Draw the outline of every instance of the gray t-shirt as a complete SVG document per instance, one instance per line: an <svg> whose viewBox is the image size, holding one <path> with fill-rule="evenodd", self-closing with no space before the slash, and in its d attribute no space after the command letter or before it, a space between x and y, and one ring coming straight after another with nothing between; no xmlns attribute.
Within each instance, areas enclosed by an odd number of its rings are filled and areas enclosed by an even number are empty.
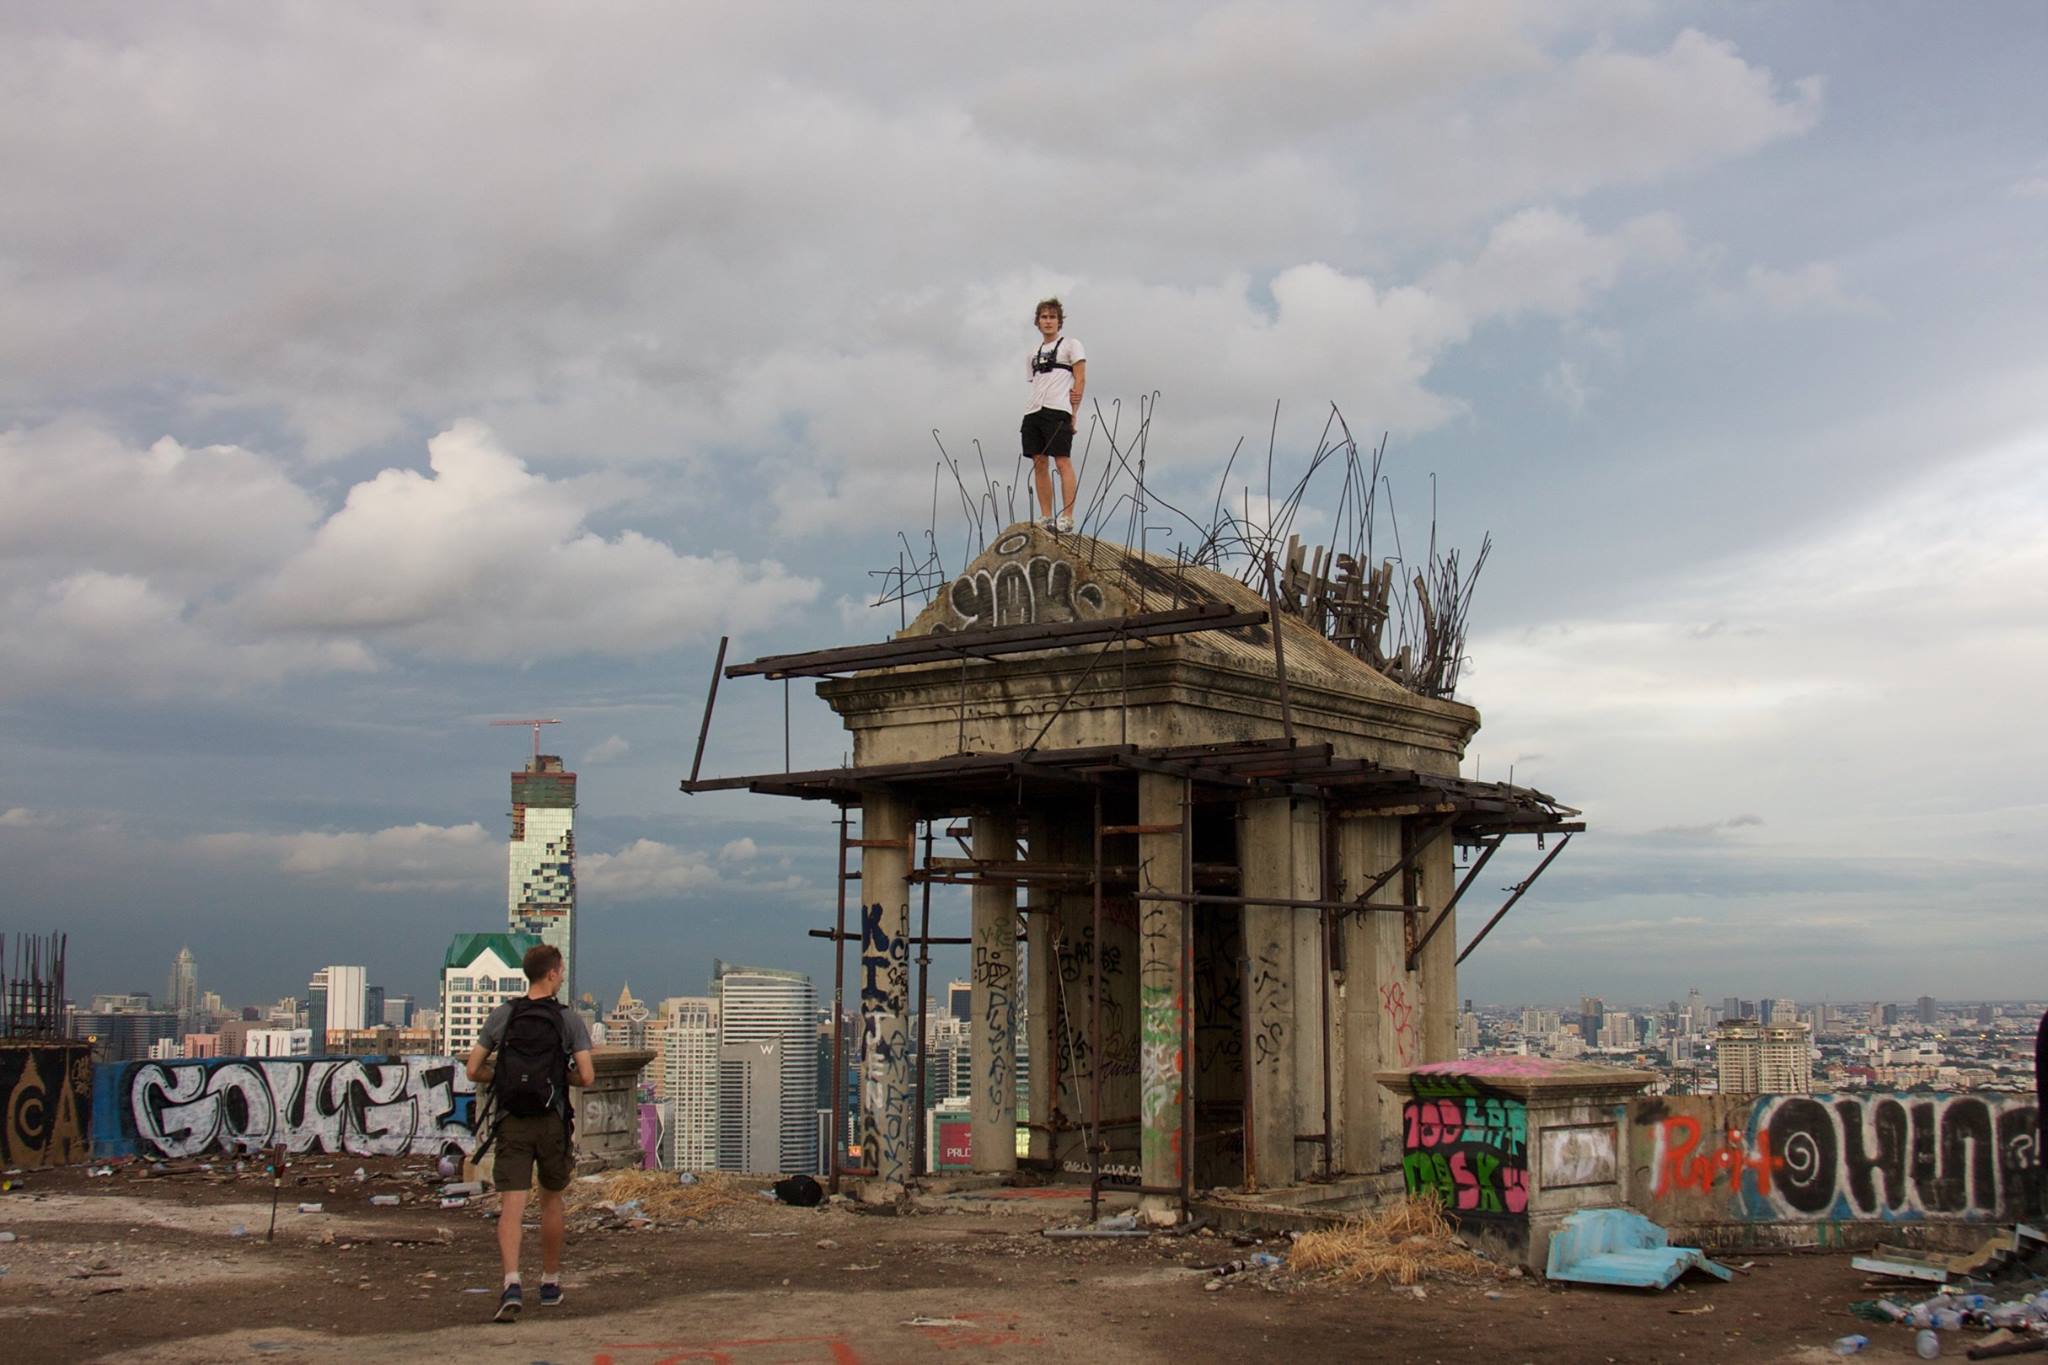
<svg viewBox="0 0 2048 1365"><path fill-rule="evenodd" d="M523 997L515 997L501 1003L488 1015L477 1040L487 1052L496 1052L502 1042L514 1001ZM581 1014L565 1008L564 1012L570 1041L570 1053L592 1050L592 1044L588 1027Z"/></svg>

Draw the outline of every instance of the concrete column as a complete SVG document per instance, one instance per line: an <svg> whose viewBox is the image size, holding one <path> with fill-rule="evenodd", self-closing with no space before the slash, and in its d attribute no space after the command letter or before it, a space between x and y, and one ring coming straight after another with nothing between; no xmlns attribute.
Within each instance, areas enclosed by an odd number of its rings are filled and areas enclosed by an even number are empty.
<svg viewBox="0 0 2048 1365"><path fill-rule="evenodd" d="M1139 899L1140 1104L1142 1184L1159 1187L1180 1186L1186 1139L1182 1122L1182 1100L1187 1071L1183 1026L1190 984L1185 976L1186 945L1183 904ZM1138 824L1173 827L1172 833L1139 836L1140 892L1183 893L1183 842L1180 832L1187 783L1166 774L1139 774ZM1170 1196L1147 1194L1140 1197L1141 1217L1164 1226L1178 1220L1178 1201Z"/></svg>
<svg viewBox="0 0 2048 1365"><path fill-rule="evenodd" d="M1294 908L1247 906L1244 913L1245 948L1249 961L1250 997L1245 1004L1250 1036L1246 1061L1252 1107L1248 1134L1254 1145L1252 1173L1261 1189L1293 1185L1296 1176L1295 1137L1299 1131L1293 1050L1297 1042ZM1240 863L1245 896L1295 897L1292 801L1286 797L1243 802L1241 809Z"/></svg>
<svg viewBox="0 0 2048 1365"><path fill-rule="evenodd" d="M972 889L971 1038L973 1082L971 1105L973 1165L977 1172L1006 1172L1015 1170L1017 957L1016 953L1016 887L979 885ZM1014 861L1016 853L1016 822L1013 815L976 815L972 821L972 856L987 861Z"/></svg>
<svg viewBox="0 0 2048 1365"><path fill-rule="evenodd" d="M1296 908L1288 912L1293 942L1294 979L1293 1086L1297 1101L1297 1134L1315 1134L1323 1131L1324 1065L1324 1004L1319 912ZM1292 804L1290 824L1291 895L1298 899L1322 899L1321 801L1298 797ZM1321 1143L1295 1142L1292 1147L1297 1182L1320 1168Z"/></svg>
<svg viewBox="0 0 2048 1365"><path fill-rule="evenodd" d="M1376 1072L1414 1066L1421 1060L1420 1021L1415 1002L1417 984L1405 970L1402 914L1370 912L1345 916L1343 931L1345 971L1344 1119L1346 1168L1359 1174L1399 1169L1403 1154L1400 1107L1383 1093L1375 1079ZM1355 894L1401 857L1400 821L1376 817L1350 817L1337 822L1338 873L1348 897ZM1373 903L1401 903L1401 877L1374 894Z"/></svg>
<svg viewBox="0 0 2048 1365"><path fill-rule="evenodd" d="M1056 1028L1058 964L1053 946L1056 900L1054 890L1041 884L1030 887L1027 893L1025 994L1027 999L1030 1072L1028 1103L1030 1157L1035 1161L1050 1161L1055 1153L1050 1127L1055 1109L1056 1079L1064 1062L1059 1053ZM1035 862L1048 858L1048 813L1040 807L1029 814L1027 856Z"/></svg>
<svg viewBox="0 0 2048 1365"><path fill-rule="evenodd" d="M862 1033L861 1096L862 1165L874 1168L878 1175L864 1187L863 1196L878 1200L893 1198L913 1174L915 1125L922 1120L915 1112L908 996L909 872L914 814L906 800L892 794L872 793L863 798L861 859L861 914L860 993Z"/></svg>
<svg viewBox="0 0 2048 1365"><path fill-rule="evenodd" d="M1458 993L1456 963L1458 936L1455 909L1418 956L1416 971L1422 1020L1421 1062L1454 1061L1458 1056L1456 1026L1461 1001ZM1438 911L1447 903L1455 885L1455 848L1448 832L1423 853L1415 879L1416 903L1431 907L1420 919L1417 934L1426 930Z"/></svg>

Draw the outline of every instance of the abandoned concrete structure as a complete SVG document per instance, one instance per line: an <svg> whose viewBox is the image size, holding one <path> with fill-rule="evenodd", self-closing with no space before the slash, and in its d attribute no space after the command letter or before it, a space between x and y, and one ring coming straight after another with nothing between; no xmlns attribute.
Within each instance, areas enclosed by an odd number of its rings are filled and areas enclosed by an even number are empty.
<svg viewBox="0 0 2048 1365"><path fill-rule="evenodd" d="M1352 1174L1402 1189L1402 1103L1375 1076L1456 1057L1456 903L1481 866L1509 835L1570 835L1577 813L1534 791L1457 775L1480 718L1471 707L1397 685L1281 585L1263 595L1224 573L1021 523L1005 530L891 642L735 664L725 676L827 677L818 689L853 734L850 767L686 782L685 791L737 788L835 802L843 809L837 988L844 997L844 946L858 944L860 1159L833 1168L883 1198L915 1178L922 1113L912 1056L911 950L931 942L930 884L972 885L973 1161L979 1171L1015 1169L1017 1021L1029 1028L1029 1165L1138 1191L1153 1221L1172 1222L1203 1188L1277 1189ZM844 891L858 852L859 921L849 925ZM967 856L936 856L934 838L965 839ZM1457 849L1477 854L1460 881Z"/></svg>

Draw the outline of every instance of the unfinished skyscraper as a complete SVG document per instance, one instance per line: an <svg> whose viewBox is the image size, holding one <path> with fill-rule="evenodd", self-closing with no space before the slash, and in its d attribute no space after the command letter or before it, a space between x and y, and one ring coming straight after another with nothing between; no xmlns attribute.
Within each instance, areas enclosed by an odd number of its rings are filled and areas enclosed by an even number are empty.
<svg viewBox="0 0 2048 1365"><path fill-rule="evenodd" d="M850 767L684 783L686 791L731 787L835 802L847 811L840 860L858 855L858 920L841 911L835 941L858 946L860 1161L834 1167L883 1197L916 1173L922 1103L908 1045L926 988L909 980L915 946L927 942L930 884L972 886L973 1162L981 1170L1012 1170L1018 1017L1031 1020L1030 1162L1052 1173L1139 1190L1152 1217L1171 1220L1201 1186L1268 1189L1347 1172L1401 1185L1402 1107L1375 1075L1456 1057L1456 902L1510 835L1570 835L1577 813L1528 788L1460 778L1459 765L1480 717L1448 694L1459 644L1448 629L1389 659L1378 647L1390 576L1287 565L1262 594L1221 572L1091 538L1011 526L889 643L735 664L727 676L829 677L818 689L853 733ZM940 856L935 835L965 837L970 856ZM1474 854L1461 881L1455 853Z"/></svg>
<svg viewBox="0 0 2048 1365"><path fill-rule="evenodd" d="M532 935L562 951L567 975L560 999L572 1006L576 1001L576 896L574 830L577 774L565 771L560 756L536 754L525 769L511 774L512 821L508 879L508 915L510 931Z"/></svg>

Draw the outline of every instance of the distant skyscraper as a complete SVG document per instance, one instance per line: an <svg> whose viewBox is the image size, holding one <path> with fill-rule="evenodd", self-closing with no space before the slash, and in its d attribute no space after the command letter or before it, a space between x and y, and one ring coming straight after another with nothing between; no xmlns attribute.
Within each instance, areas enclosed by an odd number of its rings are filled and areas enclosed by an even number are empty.
<svg viewBox="0 0 2048 1365"><path fill-rule="evenodd" d="M188 947L181 947L172 964L166 998L167 1008L178 1017L181 1030L196 1031L200 1013L200 1000L197 986L196 963Z"/></svg>
<svg viewBox="0 0 2048 1365"><path fill-rule="evenodd" d="M795 1169L809 1173L810 1167L790 1167L781 1159L785 1146L782 1117L784 1092L783 1058L786 1050L781 1040L761 1040L721 1044L719 1052L717 1168L722 1171L765 1174ZM815 1145L814 1119L810 1142Z"/></svg>
<svg viewBox="0 0 2048 1365"><path fill-rule="evenodd" d="M738 1169L724 1165L729 1144L723 1130L728 1121L754 1121L740 1116L756 1114L760 1082L750 1079L751 1092L744 1096L723 1093L733 1044L773 1042L777 1047L779 1132L776 1148L780 1160L771 1169L789 1173L818 1173L820 1155L816 1143L815 1095L816 1091L815 1002L811 978L800 972L738 966L721 961L714 962L714 988L719 1002L721 1169ZM759 1049L744 1058L748 1068L759 1067Z"/></svg>
<svg viewBox="0 0 2048 1365"><path fill-rule="evenodd" d="M1917 999L1917 1009L1918 1021L1925 1025L1934 1025L1938 1019L1938 1013L1935 1000L1931 997L1923 996Z"/></svg>
<svg viewBox="0 0 2048 1365"><path fill-rule="evenodd" d="M366 1019L368 997L367 970L362 966L330 965L317 971L309 981L312 1015L309 1024L314 1056L325 1052L326 1034L331 1031L358 1030L369 1026Z"/></svg>
<svg viewBox="0 0 2048 1365"><path fill-rule="evenodd" d="M1805 1024L1760 1025L1750 1020L1723 1023L1716 1035L1716 1060L1720 1091L1725 1094L1808 1094L1812 1089L1811 1036Z"/></svg>
<svg viewBox="0 0 2048 1365"><path fill-rule="evenodd" d="M511 774L512 821L508 878L508 911L510 928L517 933L531 934L559 949L564 955L566 978L561 999L578 1002L576 970L576 892L573 824L576 801L576 774L564 771L559 756L536 755L525 769Z"/></svg>
<svg viewBox="0 0 2048 1365"><path fill-rule="evenodd" d="M956 980L948 983L948 1009L953 1018L964 1023L972 1022L972 990L970 981Z"/></svg>
<svg viewBox="0 0 2048 1365"><path fill-rule="evenodd" d="M717 1000L707 997L678 997L664 1002L663 1026L656 1031L660 1090L672 1108L670 1135L670 1166L677 1171L707 1171L718 1169L719 1067L719 1013Z"/></svg>

